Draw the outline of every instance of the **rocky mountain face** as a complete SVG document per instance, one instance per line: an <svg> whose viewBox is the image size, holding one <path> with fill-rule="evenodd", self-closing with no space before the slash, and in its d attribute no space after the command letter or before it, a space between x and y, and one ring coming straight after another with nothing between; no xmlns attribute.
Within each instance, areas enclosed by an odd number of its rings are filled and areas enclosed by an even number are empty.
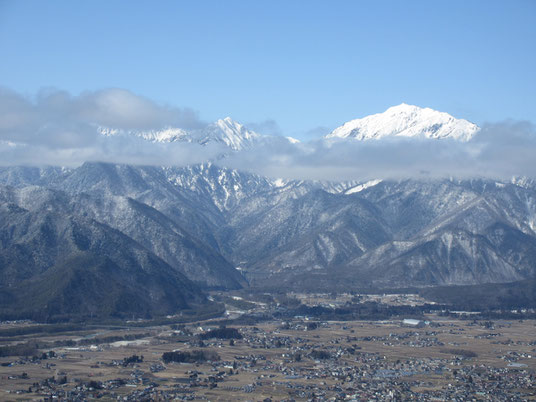
<svg viewBox="0 0 536 402"><path fill-rule="evenodd" d="M63 226L74 222L97 236L94 225L119 233L138 247L155 256L177 272L202 287L237 288L246 284L246 280L261 282L278 276L288 282L293 277L307 273L336 277L356 286L419 286L513 281L533 276L536 257L536 189L535 185L481 180L378 181L374 183L336 186L332 183L293 181L282 182L209 164L180 168L140 167L94 163L88 163L74 170L23 168L5 168L1 170L3 211L2 248L3 267L11 266L7 261L26 261L11 254L27 243L43 241L41 251L32 246L34 266L51 267L64 257L47 250L44 226L31 226L53 213ZM16 234L26 226L19 220L9 223L18 212L28 220L26 238ZM15 278L13 269L3 278ZM58 222L51 233L61 230Z"/></svg>
<svg viewBox="0 0 536 402"><path fill-rule="evenodd" d="M329 194L321 190L315 190L297 198L284 201L269 209L252 223L242 224L236 233L237 249L247 251L241 255L255 279L277 275L286 277L309 272L338 278L342 283L352 283L356 286L425 286L443 284L462 284L492 282L506 282L534 275L535 261L531 256L535 249L535 187L520 187L513 184L489 182L455 182L447 180L426 182L409 180L401 182L383 182L353 194ZM257 243L256 249L263 252L260 260L247 252L253 241Z"/></svg>

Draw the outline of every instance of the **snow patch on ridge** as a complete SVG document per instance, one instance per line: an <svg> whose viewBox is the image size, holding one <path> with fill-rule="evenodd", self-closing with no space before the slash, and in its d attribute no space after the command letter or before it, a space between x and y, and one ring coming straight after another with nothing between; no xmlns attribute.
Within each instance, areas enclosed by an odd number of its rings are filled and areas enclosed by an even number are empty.
<svg viewBox="0 0 536 402"><path fill-rule="evenodd" d="M371 180L365 183L356 186L347 190L346 190L344 194L348 195L360 192L370 187L372 187L378 184L383 181L380 179L374 179L376 180Z"/></svg>
<svg viewBox="0 0 536 402"><path fill-rule="evenodd" d="M285 137L291 144L295 144L300 143L300 139L299 141L298 139L297 139L289 136Z"/></svg>
<svg viewBox="0 0 536 402"><path fill-rule="evenodd" d="M278 178L274 180L273 183L274 186L279 188L280 187L285 187L288 182L289 181L282 178Z"/></svg>

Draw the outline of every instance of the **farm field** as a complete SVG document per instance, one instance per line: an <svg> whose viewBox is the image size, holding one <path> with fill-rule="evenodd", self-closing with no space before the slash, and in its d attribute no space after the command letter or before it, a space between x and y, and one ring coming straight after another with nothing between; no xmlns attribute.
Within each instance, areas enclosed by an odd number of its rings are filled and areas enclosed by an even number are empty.
<svg viewBox="0 0 536 402"><path fill-rule="evenodd" d="M536 320L511 321L503 320L485 321L456 319L430 314L417 324L412 321L395 320L375 321L321 321L300 317L283 320L274 319L252 325L228 326L223 331L217 320L139 328L119 328L76 331L53 334L33 334L2 338L4 356L0 358L0 400L41 400L47 398L133 400L176 398L187 400L309 400L384 398L416 398L422 400L452 398L487 400L536 400ZM2 330L30 325L26 324L3 324ZM18 343L21 355L6 355L9 347L15 352Z"/></svg>

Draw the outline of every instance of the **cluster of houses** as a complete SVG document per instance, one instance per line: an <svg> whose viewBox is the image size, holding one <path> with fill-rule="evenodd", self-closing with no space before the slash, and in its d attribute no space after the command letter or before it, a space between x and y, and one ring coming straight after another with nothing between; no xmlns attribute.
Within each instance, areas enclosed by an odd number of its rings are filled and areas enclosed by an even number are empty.
<svg viewBox="0 0 536 402"><path fill-rule="evenodd" d="M239 337L235 339L206 339L198 336L210 330L210 326L190 325L170 332L172 336L156 336L150 341L162 351L163 344L173 350L191 351L198 350L214 351L217 359L192 363L174 363L152 358L147 361L134 355L129 358L98 361L96 367L101 366L118 373L118 378L90 381L70 378L64 373L33 383L29 389L22 389L12 392L36 394L51 400L82 400L102 398L127 401L150 400L188 400L211 399L264 400L307 400L315 401L332 400L519 400L536 399L536 372L525 363L536 351L536 341L504 340L501 332L477 331L471 335L461 326L439 325L415 319L401 319L395 326L391 321L392 332L384 331L375 335L361 334L358 327L350 324L309 320L305 317L296 317L292 320L270 322L258 326L245 326L239 329ZM15 370L27 364L38 364L52 372L69 353L105 353L108 345L83 348L64 348L39 359L22 359L12 363ZM503 366L483 364L462 348L470 337L503 348L497 357ZM380 350L395 350L407 351L405 358L395 358ZM413 354L417 348L432 348L444 352L428 355L422 351ZM126 351L138 353L147 343L124 347ZM442 342L442 333L460 342Z"/></svg>

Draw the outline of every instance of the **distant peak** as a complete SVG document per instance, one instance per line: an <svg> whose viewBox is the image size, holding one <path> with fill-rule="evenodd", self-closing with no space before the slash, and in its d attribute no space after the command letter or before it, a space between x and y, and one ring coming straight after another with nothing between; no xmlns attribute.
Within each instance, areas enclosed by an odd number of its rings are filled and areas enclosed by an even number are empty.
<svg viewBox="0 0 536 402"><path fill-rule="evenodd" d="M350 121L332 131L326 138L349 138L359 140L379 139L386 137L417 137L439 139L450 138L462 141L467 141L479 130L478 126L464 119L457 119L446 113L427 108L402 103L402 104L388 108L385 112L367 116L363 118Z"/></svg>
<svg viewBox="0 0 536 402"><path fill-rule="evenodd" d="M257 133L249 130L241 124L235 121L230 117L225 117L209 125L205 128L196 133L197 141L203 144L211 142L216 142L223 143L234 150L248 149L259 136Z"/></svg>
<svg viewBox="0 0 536 402"><path fill-rule="evenodd" d="M217 120L217 121L212 124L214 124L220 127L228 127L235 128L239 130L243 127L243 125L237 122L230 117L225 117L225 118Z"/></svg>

